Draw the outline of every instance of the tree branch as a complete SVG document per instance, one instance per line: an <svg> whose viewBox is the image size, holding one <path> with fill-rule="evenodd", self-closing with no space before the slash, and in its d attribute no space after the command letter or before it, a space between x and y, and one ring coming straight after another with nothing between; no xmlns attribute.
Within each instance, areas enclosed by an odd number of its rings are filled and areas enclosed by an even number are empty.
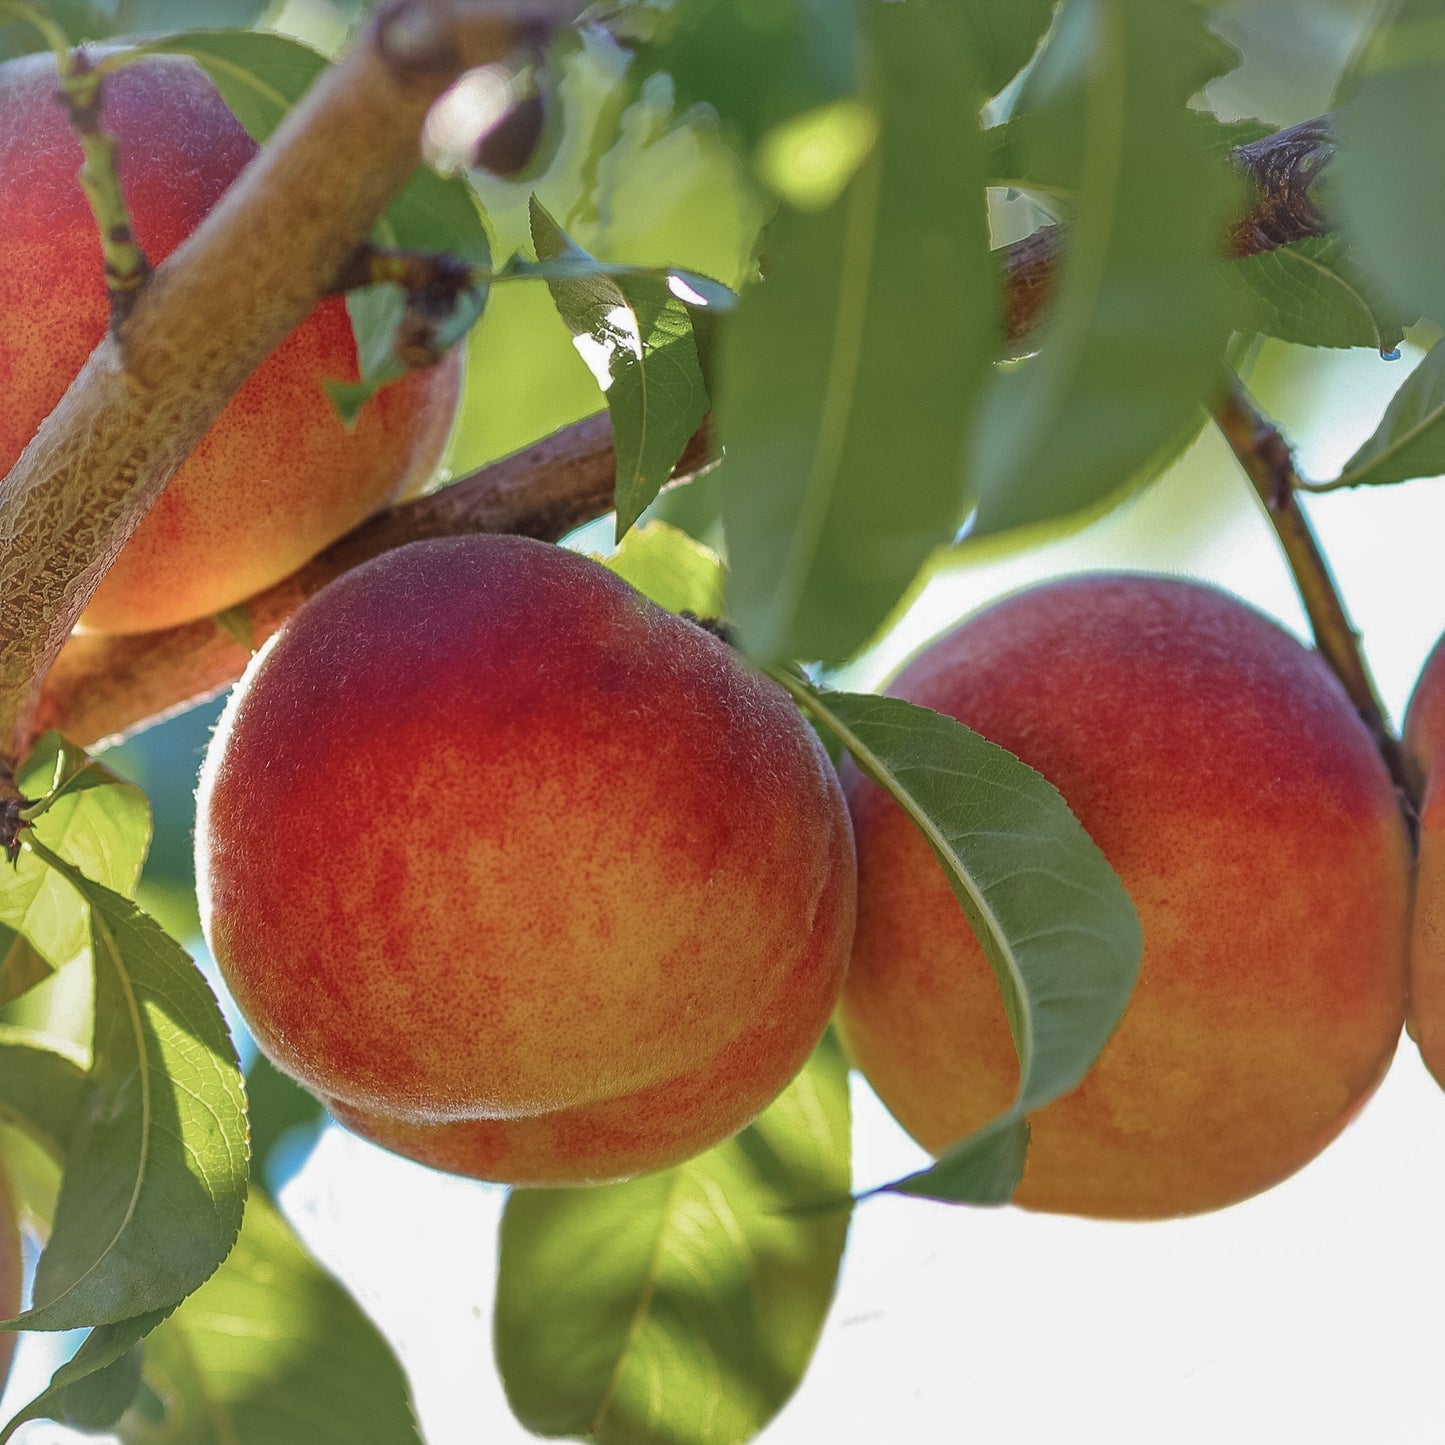
<svg viewBox="0 0 1445 1445"><path fill-rule="evenodd" d="M368 522L309 564L247 604L250 631L257 644L271 634L302 601L343 571L389 548L430 536L507 530L550 540L611 509L614 464L608 420L599 415L424 499L402 505ZM78 634L66 642L38 697L11 715L8 732L18 755L47 727L55 727L83 746L127 732L216 693L238 677L248 658L245 649L209 620L153 634L123 637ZM1307 194L1331 151L1326 124L1319 120L1238 149L1233 160L1255 180L1255 205L1230 228L1230 253L1251 254L1319 231L1321 222ZM1008 335L1015 342L1035 326L1052 292L1063 229L1055 226L1004 249ZM312 276L318 291L371 278L373 266L416 267L418 259L365 252L352 246ZM1260 463L1269 446L1248 440L1256 431L1236 407L1228 419L1241 446ZM1281 520L1302 560L1309 526L1292 501ZM1359 655L1341 608L1332 625L1321 602L1319 610L1325 635L1351 639L1339 656ZM708 437L701 432L678 467L679 480L706 462ZM207 260L195 270L194 284L204 292L219 283ZM0 595L0 636L17 636L4 596ZM155 432L154 418L131 423L132 440ZM350 136L370 156L375 138L354 127ZM327 151L324 171L347 175L335 151ZM0 498L0 526L6 525L13 475ZM412 54L435 49L423 36L412 35ZM240 275L237 287L250 299L256 277ZM416 5L390 5L379 19L413 11ZM1351 696L1374 697L1366 674ZM1376 704L1375 735L1390 739ZM185 346L173 342L176 365L187 364ZM291 123L304 134L319 122L297 118ZM222 236L235 232L235 220L215 222ZM419 124L416 108L408 108L409 124ZM234 261L216 269L233 273ZM383 123L374 113L367 126Z"/></svg>
<svg viewBox="0 0 1445 1445"><path fill-rule="evenodd" d="M1388 721L1361 647L1360 636L1349 618L1327 562L1297 496L1298 478L1290 448L1276 427L1265 418L1238 378L1230 371L1212 406L1213 419L1254 487L1277 534L1308 617L1317 648L1342 683L1363 722L1370 731L1402 798L1413 807L1419 793L1400 745Z"/></svg>
<svg viewBox="0 0 1445 1445"><path fill-rule="evenodd" d="M1329 224L1314 205L1312 188L1336 151L1330 129L1335 117L1328 114L1232 149L1230 161L1249 183L1248 206L1228 227L1224 254L1238 259L1274 250L1298 240L1328 234ZM1039 321L1052 294L1058 265L1066 245L1067 227L1048 226L998 251L1005 282L1005 340L1011 348L1023 340Z"/></svg>
<svg viewBox="0 0 1445 1445"><path fill-rule="evenodd" d="M421 126L431 103L465 68L505 57L527 21L560 10L565 0L513 0L507 5L448 0L386 0L352 51L317 82L192 236L155 273L118 332L105 338L0 487L0 755L13 759L29 727L41 682L109 565L166 483L250 373L331 289L344 264L418 162Z"/></svg>
<svg viewBox="0 0 1445 1445"><path fill-rule="evenodd" d="M350 568L405 543L432 537L504 531L554 542L574 527L612 510L615 463L609 419L601 413L428 496L398 506L371 519L290 576L245 604L252 640L258 646L312 594ZM93 746L216 694L239 676L249 658L245 649L210 619L159 632L122 636L77 633L66 645L46 679L37 710L23 741L28 746L40 732L53 726L78 745ZM692 439L674 475L679 480L695 475L708 465L710 438L706 427Z"/></svg>

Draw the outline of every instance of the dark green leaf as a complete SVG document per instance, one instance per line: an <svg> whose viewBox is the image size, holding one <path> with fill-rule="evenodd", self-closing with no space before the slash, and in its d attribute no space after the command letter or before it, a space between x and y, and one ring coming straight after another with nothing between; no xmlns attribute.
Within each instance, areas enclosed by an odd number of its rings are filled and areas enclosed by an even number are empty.
<svg viewBox="0 0 1445 1445"><path fill-rule="evenodd" d="M512 1408L529 1430L548 1436L581 1436L604 1445L729 1445L751 1439L781 1408L805 1370L831 1299L848 1226L849 1122L846 1066L837 1043L829 1036L797 1079L757 1121L733 1139L673 1169L620 1184L567 1190L515 1190L504 1213L494 1332L497 1356Z"/></svg>
<svg viewBox="0 0 1445 1445"><path fill-rule="evenodd" d="M95 1396L81 1387L85 1382L118 1366L122 1377L127 1367L122 1362L132 1355L139 1341L164 1318L165 1311L158 1310L93 1329L71 1359L55 1372L47 1389L12 1418L0 1432L0 1445L6 1445L21 1425L35 1419L67 1420L67 1403L75 1401L83 1408L98 1404L105 1391L105 1384ZM117 1384L117 1376L110 1373L108 1383Z"/></svg>
<svg viewBox="0 0 1445 1445"><path fill-rule="evenodd" d="M122 1420L118 1431L125 1445L421 1445L403 1373L386 1342L346 1292L309 1257L275 1208L261 1195L249 1199L238 1244L213 1277L152 1334L146 1343L145 1380L153 1395L151 1410L135 1409Z"/></svg>
<svg viewBox="0 0 1445 1445"><path fill-rule="evenodd" d="M594 271L568 279L549 274L547 283L557 309L607 398L616 454L615 502L618 538L623 537L667 480L709 406L688 309L660 277L609 275ZM569 261L584 265L594 260L564 233L534 195L531 202L531 230L539 262Z"/></svg>
<svg viewBox="0 0 1445 1445"><path fill-rule="evenodd" d="M1057 0L959 0L974 34L973 51L977 76L985 95L993 95L1002 89L1030 59L1051 23Z"/></svg>
<svg viewBox="0 0 1445 1445"><path fill-rule="evenodd" d="M99 1432L112 1428L134 1401L141 1382L143 1346L138 1340L119 1358L65 1388L61 1398L62 1418L64 1423L86 1432Z"/></svg>
<svg viewBox="0 0 1445 1445"><path fill-rule="evenodd" d="M1171 5L1136 5L1124 0L1069 0L1051 45L1034 73L1043 97L1030 140L1046 173L1080 172L1079 194L1057 301L1037 341L1041 353L993 378L972 448L979 504L971 535L982 536L1090 510L1120 489L1192 416L1212 385L1229 330L1216 251L1237 187L1184 104L1231 56L1193 12Z"/></svg>
<svg viewBox="0 0 1445 1445"><path fill-rule="evenodd" d="M887 617L932 551L952 538L965 512L964 449L973 401L997 346L998 284L987 251L977 118L971 106L959 104L960 76L968 76L968 28L951 3L873 6L880 84L877 143L837 205L811 214L782 207L767 234L764 281L749 292L721 336L716 414L724 451L721 474L729 546L731 608L747 651L761 659L848 657ZM948 156L946 180L938 173L939 156Z"/></svg>
<svg viewBox="0 0 1445 1445"><path fill-rule="evenodd" d="M843 742L863 772L891 794L920 828L940 862L999 982L1004 1007L1020 1060L1021 1082L1008 1112L954 1146L931 1168L888 1187L900 1192L975 1203L1006 1202L1022 1174L1027 1116L1079 1084L1119 1021L1136 980L1142 948L1140 924L1124 887L1056 790L1039 773L952 719L896 698L815 691L791 674L777 674L803 708Z"/></svg>
<svg viewBox="0 0 1445 1445"><path fill-rule="evenodd" d="M1341 473L1341 482L1348 485L1364 483L1378 484L1445 474L1445 341L1437 342L1394 395L1378 427L1347 462Z"/></svg>
<svg viewBox="0 0 1445 1445"><path fill-rule="evenodd" d="M681 0L664 29L665 38L642 49L638 71L666 70L673 78L679 111L699 101L715 107L725 130L735 134L748 149L774 127L804 113L852 95L859 66L857 37L859 0Z"/></svg>
<svg viewBox="0 0 1445 1445"><path fill-rule="evenodd" d="M38 1046L27 1036L0 1026L0 1119L21 1129L42 1146L53 1159L62 1160L80 1114L86 1087L86 1073L80 1061L56 1050Z"/></svg>
<svg viewBox="0 0 1445 1445"><path fill-rule="evenodd" d="M631 530L613 555L603 560L606 566L662 608L677 613L688 611L698 618L715 619L722 616L725 609L725 578L718 555L677 528L653 521Z"/></svg>
<svg viewBox="0 0 1445 1445"><path fill-rule="evenodd" d="M54 1330L117 1322L153 1310L170 1308L209 1276L230 1249L239 1226L247 1176L244 1095L234 1050L211 990L183 950L125 898L89 879L31 839L42 861L65 877L89 903L95 973L95 1037L80 1120L70 1139L65 1176L48 1245L36 1273L33 1309L20 1318L25 1328Z"/></svg>
<svg viewBox="0 0 1445 1445"><path fill-rule="evenodd" d="M1390 21L1377 29L1356 70L1354 91L1335 128L1339 150L1331 169L1329 204L1378 290L1411 321L1421 314L1445 321L1445 272L1440 263L1440 241L1445 232L1445 149L1433 141L1445 131L1445 33L1438 0L1403 0Z"/></svg>
<svg viewBox="0 0 1445 1445"><path fill-rule="evenodd" d="M25 813L33 818L32 829L41 842L107 886L128 895L135 891L151 837L150 811L143 793L51 732L46 734L20 769L17 779L23 796L37 800ZM0 1007L84 952L88 942L87 914L83 901L33 854L24 850L13 866L0 858Z"/></svg>
<svg viewBox="0 0 1445 1445"><path fill-rule="evenodd" d="M1298 345L1325 347L1367 346L1386 353L1397 348L1404 334L1400 318L1379 300L1342 237L1333 235L1303 240L1280 249L1229 263L1222 272L1233 295L1233 322L1237 329L1259 332Z"/></svg>
<svg viewBox="0 0 1445 1445"><path fill-rule="evenodd" d="M251 1179L273 1193L278 1186L271 1173L272 1161L277 1152L304 1140L306 1145L313 1144L326 1124L326 1114L320 1101L287 1075L283 1074L263 1055L258 1053L246 1076L246 1088L251 1134Z"/></svg>

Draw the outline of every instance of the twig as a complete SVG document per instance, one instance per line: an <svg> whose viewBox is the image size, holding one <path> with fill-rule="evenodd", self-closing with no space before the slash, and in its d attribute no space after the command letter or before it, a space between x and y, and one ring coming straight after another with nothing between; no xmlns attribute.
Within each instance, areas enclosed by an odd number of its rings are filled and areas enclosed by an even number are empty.
<svg viewBox="0 0 1445 1445"><path fill-rule="evenodd" d="M1236 260L1274 250L1298 240L1327 234L1329 224L1313 203L1313 188L1335 151L1330 127L1335 117L1325 115L1233 149L1229 159L1249 183L1249 201L1245 210L1229 225L1223 251ZM1056 224L1044 228L998 251L1005 281L1005 342L1016 346L1037 324L1052 294L1057 267L1067 239L1067 228Z"/></svg>
<svg viewBox="0 0 1445 1445"><path fill-rule="evenodd" d="M0 756L14 759L45 676L106 569L162 488L249 374L331 288L340 270L418 162L421 127L431 103L464 69L506 56L525 22L570 9L567 0L512 0L507 6L453 0L386 0L342 63L323 74L267 145L192 235L156 271L118 335L102 342L0 487Z"/></svg>
<svg viewBox="0 0 1445 1445"><path fill-rule="evenodd" d="M1237 376L1229 371L1212 405L1213 418L1260 498L1279 539L1310 623L1317 649L1343 685L1353 705L1373 737L1409 813L1418 798L1417 783L1387 718L1360 645L1360 635L1350 620L1323 553L1297 497L1298 479L1290 447L1276 427L1265 418Z"/></svg>
<svg viewBox="0 0 1445 1445"><path fill-rule="evenodd" d="M116 335L133 309L152 271L135 237L119 177L116 142L101 127L101 113L105 76L91 65L83 50L74 53L60 79L60 94L85 157L78 179L93 212L100 238L106 285L110 304L110 331Z"/></svg>
<svg viewBox="0 0 1445 1445"><path fill-rule="evenodd" d="M429 537L505 531L550 541L612 509L615 465L609 419L603 413L562 430L546 440L432 494L381 513L290 576L245 604L245 626L257 646L311 595L346 570L395 547ZM215 694L239 676L249 658L247 649L211 621L204 620L164 631L126 636L77 634L66 645L48 676L25 740L27 747L47 726L56 728L83 747L121 735ZM674 475L679 480L696 474L708 464L710 439L706 428L693 438Z"/></svg>

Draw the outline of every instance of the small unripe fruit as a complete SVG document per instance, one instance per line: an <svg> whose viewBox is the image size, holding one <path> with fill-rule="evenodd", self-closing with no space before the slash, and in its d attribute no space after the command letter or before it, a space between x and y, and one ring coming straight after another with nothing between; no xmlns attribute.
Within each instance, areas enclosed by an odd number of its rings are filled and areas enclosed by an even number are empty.
<svg viewBox="0 0 1445 1445"><path fill-rule="evenodd" d="M325 379L356 380L358 355L344 300L326 299L246 382L151 509L104 579L82 620L97 631L129 632L169 626L221 610L277 581L395 496L423 485L441 455L457 400L457 363L406 376L371 399L349 433L322 388ZM0 448L0 476L5 475L106 332L109 310L97 225L76 179L83 155L59 100L54 62L48 53L0 64ZM163 260L197 225L258 149L199 66L181 56L153 56L128 64L104 79L102 125L118 144L120 175L136 239L153 266Z"/></svg>
<svg viewBox="0 0 1445 1445"><path fill-rule="evenodd" d="M1211 588L1156 577L1098 575L1054 583L1005 599L922 652L898 677L894 693L958 719L1035 767L1058 788L1129 889L1144 928L1141 976L1122 1022L1079 1088L1031 1117L1032 1143L1016 1201L1029 1207L1107 1217L1162 1217L1223 1207L1273 1185L1314 1157L1349 1120L1388 1068L1402 1023L1409 878L1408 843L1391 781L1367 731L1324 662L1251 608ZM927 1148L938 1153L1010 1104L1018 1071L995 980L928 846L881 790L854 776L848 784L860 865L858 938L840 1017L854 1057L899 1121Z"/></svg>
<svg viewBox="0 0 1445 1445"><path fill-rule="evenodd" d="M675 1162L740 1129L781 1090L823 1033L840 987L853 930L856 880L849 818L828 758L785 694L699 625L662 611L592 560L524 538L479 537L414 543L351 571L307 602L255 660L224 713L201 776L197 871L206 937L263 1050L361 1132L405 1154L462 1173L522 1184L617 1178Z"/></svg>

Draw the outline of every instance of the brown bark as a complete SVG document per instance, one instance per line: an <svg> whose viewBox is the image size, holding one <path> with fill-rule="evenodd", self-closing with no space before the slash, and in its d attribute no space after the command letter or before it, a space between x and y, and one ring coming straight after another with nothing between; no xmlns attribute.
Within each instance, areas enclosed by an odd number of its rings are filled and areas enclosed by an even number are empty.
<svg viewBox="0 0 1445 1445"><path fill-rule="evenodd" d="M407 542L435 537L504 531L554 542L573 528L611 510L615 470L610 424L605 414L584 420L535 445L432 494L394 508L373 518L277 585L251 599L245 609L253 643L259 646L313 593L350 568ZM215 694L239 676L249 657L245 649L209 618L177 628L132 636L74 635L47 677L26 742L51 726L79 745L94 746ZM678 466L679 480L707 465L709 440L705 429L693 439Z"/></svg>
<svg viewBox="0 0 1445 1445"><path fill-rule="evenodd" d="M432 101L465 67L500 58L511 49L523 18L542 2L504 7L437 0L388 0L348 56L322 77L194 234L150 278L120 329L106 337L0 486L0 755L13 758L29 729L41 682L105 571L151 503L245 379L330 289L339 272L418 161L420 128Z"/></svg>
<svg viewBox="0 0 1445 1445"><path fill-rule="evenodd" d="M252 637L259 644L313 591L348 567L411 539L464 532L512 531L551 540L610 509L613 465L606 417L595 417L421 501L409 503L374 520L247 605ZM44 727L56 727L82 746L129 731L217 692L240 675L247 652L212 622L204 621L164 632L125 638L77 635L66 644L45 684L38 706L15 734L17 745L28 744ZM1332 152L1326 121L1315 121L1237 149L1233 159L1254 181L1252 208L1231 227L1227 249L1234 255L1248 255L1318 233L1322 222L1309 199L1309 189ZM1050 298L1064 231L1057 227L1041 231L1000 252L1006 279L1006 326L1010 342L1017 342L1036 325ZM706 438L701 432L679 468L679 477L696 470L706 456ZM331 284L348 274L338 260ZM359 264L353 251L346 259L353 272Z"/></svg>

